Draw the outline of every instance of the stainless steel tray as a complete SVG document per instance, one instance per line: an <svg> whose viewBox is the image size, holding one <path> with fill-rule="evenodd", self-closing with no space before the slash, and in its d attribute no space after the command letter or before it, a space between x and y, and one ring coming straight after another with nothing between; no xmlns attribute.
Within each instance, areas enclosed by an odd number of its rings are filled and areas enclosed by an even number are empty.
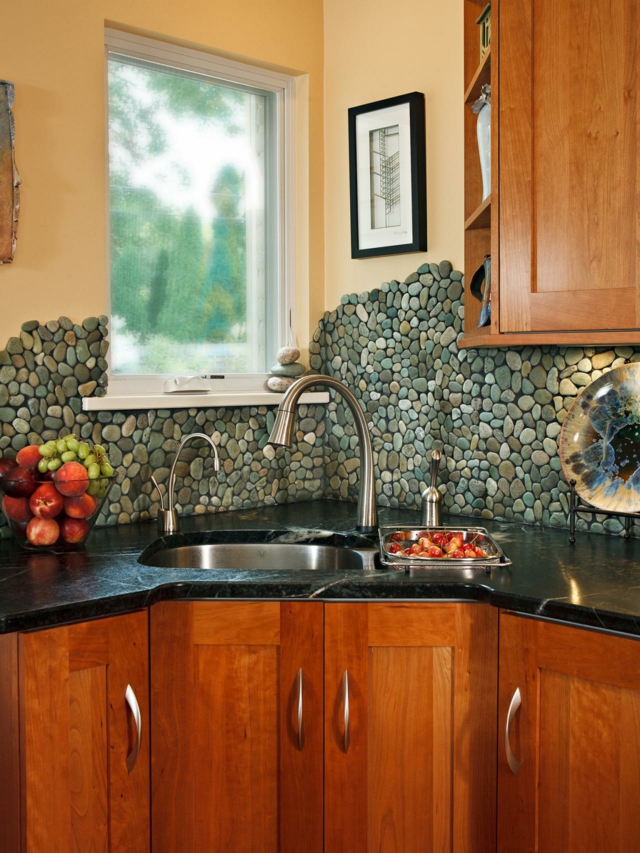
<svg viewBox="0 0 640 853"><path fill-rule="evenodd" d="M394 525L381 525L379 529L381 562L385 567L410 571L416 569L439 569L443 570L462 569L472 569L488 571L494 567L498 568L511 565L511 561L507 558L499 544L482 527L446 526L423 528ZM471 558L435 557L421 557L390 552L387 546L396 541L399 534L403 537L400 543L404 549L417 541L426 534L441 533L448 534L454 532L463 534L463 543L472 542L485 551L487 556Z"/></svg>

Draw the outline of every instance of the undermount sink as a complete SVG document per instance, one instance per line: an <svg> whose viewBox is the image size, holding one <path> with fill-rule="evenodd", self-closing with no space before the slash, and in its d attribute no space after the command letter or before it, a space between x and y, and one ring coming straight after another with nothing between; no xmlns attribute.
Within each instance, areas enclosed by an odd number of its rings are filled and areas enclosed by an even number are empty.
<svg viewBox="0 0 640 853"><path fill-rule="evenodd" d="M249 530L195 534L177 534L156 540L139 556L139 562L148 566L171 569L214 569L230 571L274 570L279 571L343 571L373 569L378 550L373 541L365 537L321 531L286 530L274 531Z"/></svg>

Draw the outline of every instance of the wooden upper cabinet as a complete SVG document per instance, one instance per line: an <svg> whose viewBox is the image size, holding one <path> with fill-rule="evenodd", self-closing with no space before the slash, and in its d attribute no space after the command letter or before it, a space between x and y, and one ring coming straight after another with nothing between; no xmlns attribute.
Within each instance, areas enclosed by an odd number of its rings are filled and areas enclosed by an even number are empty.
<svg viewBox="0 0 640 853"><path fill-rule="evenodd" d="M148 616L146 611L69 626L3 637L0 646L0 669L3 686L0 708L2 759L2 792L11 805L4 815L0 843L2 853L146 853L150 848L148 661ZM140 740L133 710L139 712Z"/></svg>
<svg viewBox="0 0 640 853"><path fill-rule="evenodd" d="M638 88L640 65L638 0L510 0L499 5L499 255L500 333L600 330L636 330L640 325L639 241L640 211L640 152Z"/></svg>
<svg viewBox="0 0 640 853"><path fill-rule="evenodd" d="M325 850L329 853L494 853L496 841L496 774L497 611L482 604L379 603L327 604L325 614L325 815Z"/></svg>
<svg viewBox="0 0 640 853"><path fill-rule="evenodd" d="M227 602L160 603L151 610L153 739L152 791L152 832L154 853L301 853L323 853L323 604L306 602Z"/></svg>
<svg viewBox="0 0 640 853"><path fill-rule="evenodd" d="M498 807L499 853L637 853L640 846L640 641L503 614L500 625L500 742ZM510 706L513 710L508 741L515 764L512 770L507 762L505 734ZM518 690L521 704L511 703Z"/></svg>

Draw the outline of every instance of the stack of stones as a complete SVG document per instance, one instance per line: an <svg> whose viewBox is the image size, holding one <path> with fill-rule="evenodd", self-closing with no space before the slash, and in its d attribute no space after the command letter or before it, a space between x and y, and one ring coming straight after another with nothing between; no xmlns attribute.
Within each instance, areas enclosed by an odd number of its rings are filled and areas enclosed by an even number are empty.
<svg viewBox="0 0 640 853"><path fill-rule="evenodd" d="M299 362L300 352L296 347L290 346L284 346L278 352L276 358L277 363L270 370L271 375L267 381L267 387L272 391L282 393L298 378L302 376L306 370L305 366Z"/></svg>

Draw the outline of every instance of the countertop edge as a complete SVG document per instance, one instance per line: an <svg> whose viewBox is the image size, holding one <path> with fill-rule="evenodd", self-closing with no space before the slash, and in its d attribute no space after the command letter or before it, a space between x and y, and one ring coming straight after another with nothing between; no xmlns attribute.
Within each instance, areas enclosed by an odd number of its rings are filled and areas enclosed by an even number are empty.
<svg viewBox="0 0 640 853"><path fill-rule="evenodd" d="M361 584L362 579L351 573L327 584L314 584L311 579L259 583L226 580L214 581L164 582L150 588L116 595L71 602L0 617L0 634L25 632L125 614L150 607L162 601L239 600L306 601L366 603L371 601L420 602L448 601L486 604L526 616L604 632L613 632L640 639L640 622L633 614L610 611L574 604L563 599L540 600L493 590L479 583L447 581L415 582L410 585L397 582L386 573L380 572L377 577L386 581L382 590L379 584Z"/></svg>

